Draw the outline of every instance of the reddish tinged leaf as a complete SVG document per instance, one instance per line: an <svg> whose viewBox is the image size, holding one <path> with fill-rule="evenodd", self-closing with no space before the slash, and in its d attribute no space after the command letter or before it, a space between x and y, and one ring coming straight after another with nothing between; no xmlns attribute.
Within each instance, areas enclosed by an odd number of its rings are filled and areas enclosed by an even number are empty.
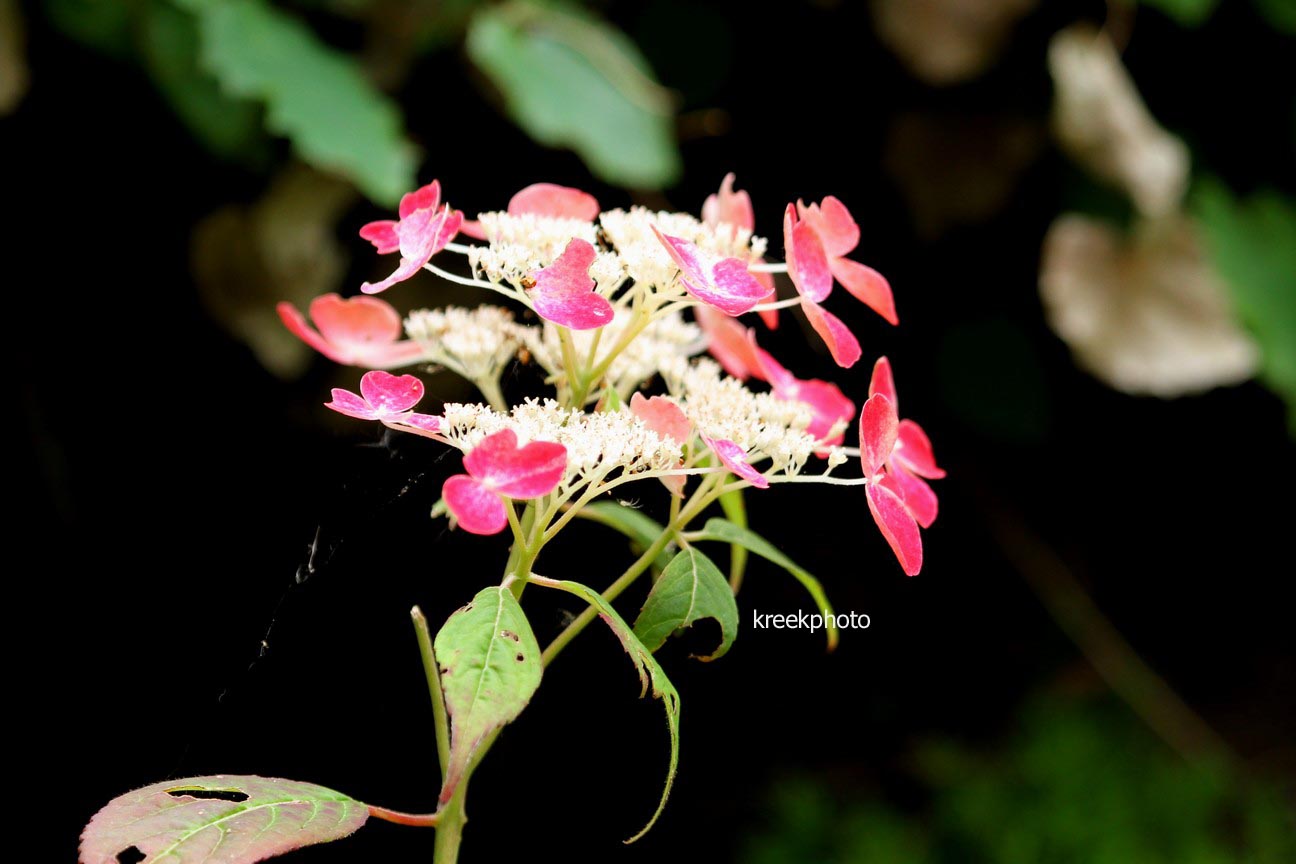
<svg viewBox="0 0 1296 864"><path fill-rule="evenodd" d="M471 533L482 535L497 534L507 526L506 503L480 480L465 474L448 477L443 486L442 494L448 508L454 515L460 527Z"/></svg>
<svg viewBox="0 0 1296 864"><path fill-rule="evenodd" d="M899 421L894 405L885 395L877 394L868 399L861 410L860 425L861 459L865 475L870 478L875 477L891 457L896 441Z"/></svg>
<svg viewBox="0 0 1296 864"><path fill-rule="evenodd" d="M157 783L116 798L94 816L81 837L80 864L117 864L124 859L145 864L251 864L301 847L346 837L364 824L369 814L368 806L332 790L298 781L250 776L218 775Z"/></svg>
<svg viewBox="0 0 1296 864"><path fill-rule="evenodd" d="M795 205L789 204L785 211L784 224L785 257L789 275L799 294L815 303L821 303L831 292L833 278L821 239L811 224L797 220Z"/></svg>
<svg viewBox="0 0 1296 864"><path fill-rule="evenodd" d="M749 272L746 263L736 258L721 259L713 264L689 241L662 233L653 225L654 232L672 259L681 270L680 280L691 295L730 316L736 316L749 311L769 295L770 290Z"/></svg>
<svg viewBox="0 0 1296 864"><path fill-rule="evenodd" d="M595 280L587 273L598 255L593 246L585 240L575 238L570 241L562 254L547 267L534 271L530 275L535 284L530 293L536 312L544 319L574 330L585 330L598 328L610 322L614 315L613 307L606 298L594 292Z"/></svg>
<svg viewBox="0 0 1296 864"><path fill-rule="evenodd" d="M852 332L836 316L806 298L801 305L807 319L815 331L820 335L836 363L843 368L848 368L858 361L862 353L859 343Z"/></svg>
<svg viewBox="0 0 1296 864"><path fill-rule="evenodd" d="M770 482L762 474L747 461L747 454L745 450L734 442L727 439L713 439L703 435L702 440L718 456L727 469L737 476L749 482L758 488L768 488Z"/></svg>
<svg viewBox="0 0 1296 864"><path fill-rule="evenodd" d="M867 488L867 497L870 511L878 527L894 552L906 575L913 576L920 572L922 564L922 547L918 524L906 509L903 502L893 491L878 483L870 483Z"/></svg>
<svg viewBox="0 0 1296 864"><path fill-rule="evenodd" d="M925 432L915 421L905 419L900 421L898 432L897 448L893 458L915 474L930 479L940 479L946 477L946 472L937 466L931 442Z"/></svg>
<svg viewBox="0 0 1296 864"><path fill-rule="evenodd" d="M528 186L516 193L510 201L507 210L510 215L531 214L591 222L598 217L600 210L598 202L592 195L581 190L550 183L537 183Z"/></svg>

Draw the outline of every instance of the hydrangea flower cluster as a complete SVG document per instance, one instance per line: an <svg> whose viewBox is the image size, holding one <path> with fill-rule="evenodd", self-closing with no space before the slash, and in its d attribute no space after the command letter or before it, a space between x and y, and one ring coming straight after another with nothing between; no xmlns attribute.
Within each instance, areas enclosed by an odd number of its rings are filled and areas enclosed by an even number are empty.
<svg viewBox="0 0 1296 864"><path fill-rule="evenodd" d="M593 195L543 182L520 190L502 211L481 212L474 221L444 202L438 181L404 196L396 220L371 222L360 231L380 254L400 253L396 271L351 300L330 294L312 301L308 318L288 303L278 308L286 326L306 343L337 363L367 368L358 394L336 389L328 408L440 441L463 452L465 473L445 481L443 509L464 531L492 535L512 525L519 540L539 524L549 536L595 499L628 482L658 480L679 506L692 487L695 501L730 490L797 481L864 486L870 512L906 574L918 574L922 563L921 531L937 518L937 497L926 481L945 476L920 425L900 418L890 363L880 358L858 420L859 447L845 447L856 404L831 382L798 377L758 344L756 330L741 321L750 312L777 328L779 310L798 306L839 367L852 367L863 355L857 337L826 307L837 284L892 324L899 323L890 284L877 271L849 257L860 243L860 230L841 200L787 204L782 225L785 263L768 263L766 239L756 235L751 196L735 187L732 173L702 206L700 217L635 207L602 211ZM508 304L412 311L405 319L383 300L374 296L422 272L505 297ZM439 367L471 381L485 397L482 404L446 404L437 415L413 412L424 391L419 378L385 370ZM554 392L510 405L501 390L501 376L514 360L539 364ZM779 301L774 273L786 273L796 294ZM532 525L524 528L512 501L533 501ZM837 476L850 457L859 457L862 477ZM434 257L459 255L467 266L444 269Z"/></svg>

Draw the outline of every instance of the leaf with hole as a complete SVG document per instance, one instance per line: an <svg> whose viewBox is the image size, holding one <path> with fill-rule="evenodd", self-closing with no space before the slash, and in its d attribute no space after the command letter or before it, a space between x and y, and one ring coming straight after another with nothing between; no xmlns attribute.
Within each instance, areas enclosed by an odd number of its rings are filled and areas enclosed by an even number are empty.
<svg viewBox="0 0 1296 864"><path fill-rule="evenodd" d="M183 864L251 864L301 847L343 838L360 828L370 815L368 806L333 790L303 782L253 776L221 775L168 781L151 785L115 798L92 818L81 836L80 864L119 864L123 862Z"/></svg>
<svg viewBox="0 0 1296 864"><path fill-rule="evenodd" d="M631 628L600 594L588 586L568 580L554 580L533 575L531 581L536 584L569 592L584 599L597 610L600 616L617 637L634 664L642 685L641 697L647 693L651 685L653 697L663 701L671 740L671 750L668 774L658 806L648 823L637 833L625 842L630 843L639 839L653 826L664 809L672 787L678 765L680 701L678 693L651 652L639 639Z"/></svg>
<svg viewBox="0 0 1296 864"><path fill-rule="evenodd" d="M832 613L832 608L818 580L794 562L761 536L745 528L720 518L713 518L708 520L703 529L687 533L689 541L718 541L740 546L782 568L799 581L812 597L816 610L822 611L829 623L825 626L829 650L833 650L838 642L838 632L829 617Z"/></svg>
<svg viewBox="0 0 1296 864"><path fill-rule="evenodd" d="M680 174L680 161L675 142L670 94L657 83L634 43L614 27L573 5L516 1L483 7L474 17L467 36L467 55L501 92L509 116L542 145L572 148L595 175L607 181L642 188L661 188L671 184Z"/></svg>
<svg viewBox="0 0 1296 864"><path fill-rule="evenodd" d="M651 651L656 651L671 634L691 626L697 621L709 618L716 620L721 629L721 642L713 653L699 658L708 661L716 659L726 653L736 637L738 625L738 608L730 586L713 562L697 549L685 548L680 551L663 571L651 590L634 625L634 632Z"/></svg>
<svg viewBox="0 0 1296 864"><path fill-rule="evenodd" d="M435 637L434 649L438 662L447 711L452 722L449 761L440 798L442 803L448 801L464 774L478 745L485 737L515 719L526 706L539 685L542 674L539 646L523 610L507 587L494 586L481 590L468 605L453 613Z"/></svg>
<svg viewBox="0 0 1296 864"><path fill-rule="evenodd" d="M639 510L613 501L601 501L587 504L578 511L578 516L614 529L631 539L631 547L635 554L641 554L665 533L665 527ZM670 563L672 556L668 545L654 559L653 567L655 571L661 571Z"/></svg>

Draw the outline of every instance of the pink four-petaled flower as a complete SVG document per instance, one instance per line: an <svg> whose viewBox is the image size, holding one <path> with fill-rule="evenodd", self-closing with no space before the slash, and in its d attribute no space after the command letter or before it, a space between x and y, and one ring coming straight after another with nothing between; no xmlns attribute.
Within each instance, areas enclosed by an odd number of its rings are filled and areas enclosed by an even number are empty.
<svg viewBox="0 0 1296 864"><path fill-rule="evenodd" d="M895 553L906 575L915 575L921 570L923 554L919 526L929 528L937 516L937 496L922 478L941 479L946 473L936 465L930 439L916 422L899 419L894 382L889 362L884 356L878 360L873 371L869 398L862 408L860 418L860 447L863 470L868 479L867 498L873 518Z"/></svg>
<svg viewBox="0 0 1296 864"><path fill-rule="evenodd" d="M286 327L311 347L337 363L376 369L396 367L416 362L423 354L421 346L412 341L398 341L402 329L400 316L393 307L377 297L362 296L345 299L334 292L313 299L308 310L316 328L311 327L306 318L291 303L282 302L277 305L277 311Z"/></svg>
<svg viewBox="0 0 1296 864"><path fill-rule="evenodd" d="M682 238L664 234L653 225L653 231L679 269L681 281L691 295L730 316L736 316L749 311L772 293L769 288L761 284L748 270L748 265L740 259L731 257L713 261L692 243Z"/></svg>
<svg viewBox="0 0 1296 864"><path fill-rule="evenodd" d="M441 430L441 417L417 413L411 410L424 396L424 384L414 375L396 375L380 370L368 372L362 377L359 394L340 388L332 389L332 401L325 406L342 414L360 419L379 421L391 427L436 438Z"/></svg>
<svg viewBox="0 0 1296 864"><path fill-rule="evenodd" d="M482 439L464 458L465 474L451 476L445 482L442 493L447 506L462 528L470 533L486 535L498 533L508 524L505 499L531 499L550 493L564 477L567 464L566 448L559 443L534 441L520 447L515 432L505 428Z"/></svg>
<svg viewBox="0 0 1296 864"><path fill-rule="evenodd" d="M887 280L874 269L845 257L856 248L860 239L859 227L843 203L834 196L826 196L820 204L805 205L798 200L797 209L801 222L813 230L814 237L804 237L803 242L813 243L816 237L821 244L829 273L828 289L833 278L850 293L894 325L898 324L892 291ZM822 302L822 298L817 298L814 302Z"/></svg>
<svg viewBox="0 0 1296 864"><path fill-rule="evenodd" d="M736 237L738 228L754 232L755 224L754 211L750 196L745 190L734 191L735 174L730 171L723 179L719 191L708 196L702 207L702 222L713 229L725 223L734 229L732 236ZM776 309L762 309L757 312L768 328L777 329L778 313ZM753 276L773 294L775 287L771 273L755 272ZM754 258L752 264L756 265L765 263L763 258Z"/></svg>
<svg viewBox="0 0 1296 864"><path fill-rule="evenodd" d="M544 319L574 330L594 329L605 325L613 319L614 311L610 301L595 292L595 281L588 272L597 254L591 243L575 237L568 244L563 253L548 266L529 274L535 285L529 291L536 312Z"/></svg>
<svg viewBox="0 0 1296 864"><path fill-rule="evenodd" d="M454 238L463 223L463 214L440 204L440 184L435 180L426 186L403 196L398 211L399 221L382 220L366 224L360 231L361 236L369 240L381 254L399 251L401 258L396 270L387 278L377 283L365 282L360 289L367 294L374 294L385 290L395 283L411 278Z"/></svg>
<svg viewBox="0 0 1296 864"><path fill-rule="evenodd" d="M600 213L598 201L590 194L578 189L550 183L534 183L517 192L510 200L506 212L510 215L532 214L552 218L570 219L592 223ZM475 239L487 239L478 221L465 221L461 227L462 233Z"/></svg>

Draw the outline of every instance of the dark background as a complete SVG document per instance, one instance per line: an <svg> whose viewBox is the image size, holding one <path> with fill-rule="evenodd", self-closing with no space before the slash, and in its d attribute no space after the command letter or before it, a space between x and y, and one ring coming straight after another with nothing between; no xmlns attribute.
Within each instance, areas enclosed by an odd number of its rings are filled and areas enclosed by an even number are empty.
<svg viewBox="0 0 1296 864"><path fill-rule="evenodd" d="M501 739L473 782L464 860L485 861L538 850L576 860L648 861L688 848L729 861L766 818L764 790L788 773L808 772L833 789L874 791L901 807L915 806L902 758L917 735L977 744L1011 736L1025 696L1086 668L1018 571L1022 555L1002 538L1028 536L1053 548L1133 646L1226 741L1251 773L1289 783L1296 772L1291 566L1293 453L1280 400L1254 383L1173 401L1124 397L1079 371L1044 323L1035 286L1042 236L1066 204L1076 170L1047 145L1027 162L1006 206L991 220L924 238L883 166L886 136L901 115L1017 117L1044 132L1051 93L1044 62L1048 36L1074 19L1101 22L1101 7L1048 3L1022 20L1002 60L977 82L939 91L916 82L876 40L861 10L795 4L778 17L743 3L706 7L732 28L727 46L669 40L662 26L685 8L621 3L611 9L689 106L724 108L721 132L684 141L685 178L658 201L693 212L729 169L756 202L758 232L775 236L784 201L838 194L864 230L858 255L892 279L903 324L893 330L859 305L834 306L865 344L865 362L834 378L859 401L873 356L892 357L906 414L924 423L948 472L922 575L906 580L876 531L859 490L792 487L749 496L752 525L823 580L838 609L870 613L872 629L848 634L830 657L815 634L744 629L731 654L712 666L687 660L687 645L669 645L660 656L683 697L681 773L661 824L638 845L619 846L654 809L668 753L659 704L636 701L637 679L612 636L592 627L549 672L536 700ZM430 441L382 438L371 426L338 421L321 407L330 385L354 386L360 373L318 363L303 381L278 381L205 316L189 277L188 237L195 220L219 204L256 195L260 180L211 159L180 128L135 71L64 41L33 14L28 35L33 89L5 126L4 190L17 230L7 234L14 380L23 438L15 457L16 549L33 563L8 567L11 614L27 633L13 655L28 693L10 705L32 723L32 755L50 786L53 856L69 861L78 829L110 797L161 778L223 772L306 778L398 809L430 809L437 783L429 707L407 612L417 602L436 624L499 574L506 554L502 541L449 532L427 512L458 463ZM1289 44L1259 28L1245 5L1225 4L1206 38L1146 13L1125 58L1160 121L1191 132L1195 158L1244 192L1263 184L1294 192L1287 111L1251 111L1246 96L1262 85L1290 106L1294 77L1257 74L1286 67ZM540 149L490 108L453 54L424 63L404 92L411 132L430 150L419 179L441 178L455 202L487 209L541 178L591 189L606 208L632 199L592 181L574 155ZM619 537L580 525L544 554L539 571L602 585L631 560ZM430 859L431 834L380 824L339 845L297 853L297 861ZM796 584L772 567L753 561L739 601L744 615L806 608ZM827 377L835 371L789 316L777 335L763 338L798 373ZM543 643L579 603L532 588L527 609ZM402 309L445 297L429 277L402 286L388 297ZM293 578L319 531L319 570L300 586ZM351 287L381 267L356 244ZM344 237L380 211L361 204L339 229ZM429 402L456 391L431 378Z"/></svg>

